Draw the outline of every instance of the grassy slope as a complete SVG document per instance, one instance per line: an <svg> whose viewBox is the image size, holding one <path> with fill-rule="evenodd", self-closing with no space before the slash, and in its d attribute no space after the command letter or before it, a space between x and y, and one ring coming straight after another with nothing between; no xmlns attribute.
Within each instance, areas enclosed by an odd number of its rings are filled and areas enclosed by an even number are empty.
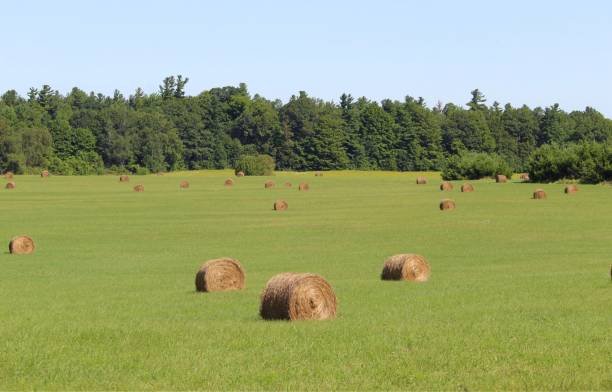
<svg viewBox="0 0 612 392"><path fill-rule="evenodd" d="M274 179L278 185L291 180L295 187L263 190L264 177L242 178L231 188L222 186L228 172L206 172L132 178L129 184L119 184L116 177L17 177L15 191L0 190L0 240L27 233L35 239L38 248L33 256L0 255L0 389L539 389L612 389L612 286L608 272L612 258L612 187L584 185L576 196L564 196L561 185L543 185L550 198L544 201L529 200L534 184L476 182L474 194L460 194L457 182L452 194L459 208L451 212L440 212L436 206L443 196L434 173L429 185L415 186L413 173L328 173L318 179L309 174L278 174ZM339 319L326 322L264 322L258 318L258 296L268 278L280 271L308 271L322 274L333 286L339 299ZM202 261L221 256L237 257L247 270L247 289L242 292L195 294L193 276ZM432 279L423 285L378 280L384 258L403 251L424 254L432 266ZM286 198L290 209L282 214L271 210L275 198ZM311 192L297 192L296 185L301 179L311 183ZM179 191L178 180L189 177L191 189ZM139 181L147 190L139 195L130 190Z"/></svg>

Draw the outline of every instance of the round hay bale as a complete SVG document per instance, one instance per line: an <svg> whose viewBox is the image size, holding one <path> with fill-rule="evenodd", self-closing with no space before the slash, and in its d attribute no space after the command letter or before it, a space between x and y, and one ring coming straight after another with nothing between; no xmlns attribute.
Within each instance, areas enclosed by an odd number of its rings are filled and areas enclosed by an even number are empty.
<svg viewBox="0 0 612 392"><path fill-rule="evenodd" d="M284 211L288 209L288 204L286 201L282 200L278 200L276 201L275 201L273 209L276 211Z"/></svg>
<svg viewBox="0 0 612 392"><path fill-rule="evenodd" d="M530 179L529 174L527 173L520 173L519 176L520 179L524 181L529 181Z"/></svg>
<svg viewBox="0 0 612 392"><path fill-rule="evenodd" d="M439 206L440 210L444 211L447 210L451 210L455 209L455 204L454 200L450 199L444 199L440 202Z"/></svg>
<svg viewBox="0 0 612 392"><path fill-rule="evenodd" d="M389 257L384 264L381 279L386 280L406 280L410 281L423 282L428 280L430 275L430 267L426 260L423 256L414 254L399 254Z"/></svg>
<svg viewBox="0 0 612 392"><path fill-rule="evenodd" d="M179 188L185 189L189 188L190 185L188 181L184 180L182 181L181 181L179 185L181 187Z"/></svg>
<svg viewBox="0 0 612 392"><path fill-rule="evenodd" d="M35 246L33 241L31 237L25 236L17 236L12 238L9 244L9 252L12 254L30 254L35 250Z"/></svg>
<svg viewBox="0 0 612 392"><path fill-rule="evenodd" d="M452 183L448 182L449 181L445 181L440 184L440 190L443 191L449 191L453 190L453 186Z"/></svg>
<svg viewBox="0 0 612 392"><path fill-rule="evenodd" d="M144 192L144 186L145 185L139 184L137 185L132 189L136 192Z"/></svg>
<svg viewBox="0 0 612 392"><path fill-rule="evenodd" d="M323 176L323 173L319 171L318 171L313 174L317 177L319 177Z"/></svg>
<svg viewBox="0 0 612 392"><path fill-rule="evenodd" d="M499 183L506 183L507 181L507 177L504 175L496 175L496 182Z"/></svg>
<svg viewBox="0 0 612 392"><path fill-rule="evenodd" d="M9 180L14 178L14 174L12 172L8 171L4 174L5 178L5 179L9 179Z"/></svg>
<svg viewBox="0 0 612 392"><path fill-rule="evenodd" d="M119 177L119 181L122 182L129 182L129 177L126 175L122 175Z"/></svg>
<svg viewBox="0 0 612 392"><path fill-rule="evenodd" d="M466 183L461 186L461 192L474 192L474 188L471 184L467 183Z"/></svg>
<svg viewBox="0 0 612 392"><path fill-rule="evenodd" d="M7 189L14 189L16 185L15 186L15 182L11 181L7 182L7 183L5 187Z"/></svg>
<svg viewBox="0 0 612 392"><path fill-rule="evenodd" d="M261 295L260 315L263 319L272 320L278 319L285 320L322 320L335 318L337 310L337 299L333 289L323 277L310 273L285 273L274 275L267 283Z"/></svg>
<svg viewBox="0 0 612 392"><path fill-rule="evenodd" d="M547 195L544 190L540 189L536 189L533 194L533 199L546 199L547 197Z"/></svg>
<svg viewBox="0 0 612 392"><path fill-rule="evenodd" d="M43 170L40 174L40 175L42 178L46 178L49 177L50 174L48 170Z"/></svg>
<svg viewBox="0 0 612 392"><path fill-rule="evenodd" d="M240 263L235 259L224 257L207 261L200 267L196 274L195 283L197 291L202 292L237 290L243 289L245 285L245 273Z"/></svg>
<svg viewBox="0 0 612 392"><path fill-rule="evenodd" d="M275 183L273 181L269 180L264 183L264 186L266 189L271 188L275 186Z"/></svg>
<svg viewBox="0 0 612 392"><path fill-rule="evenodd" d="M231 179L226 179L224 183L225 186L232 186L234 183L235 182Z"/></svg>
<svg viewBox="0 0 612 392"><path fill-rule="evenodd" d="M237 177L244 177L245 175L246 174L242 171L238 171L236 174Z"/></svg>
<svg viewBox="0 0 612 392"><path fill-rule="evenodd" d="M159 176L163 176L166 174L162 172L157 172L156 175Z"/></svg>
<svg viewBox="0 0 612 392"><path fill-rule="evenodd" d="M285 182L285 187L290 188L292 187L292 184L289 182Z"/></svg>
<svg viewBox="0 0 612 392"><path fill-rule="evenodd" d="M573 184L572 184L565 186L564 192L567 194L573 194L579 191L577 185Z"/></svg>
<svg viewBox="0 0 612 392"><path fill-rule="evenodd" d="M416 182L417 185L420 185L427 184L427 179L424 177L417 177Z"/></svg>
<svg viewBox="0 0 612 392"><path fill-rule="evenodd" d="M304 182L305 183L300 183L298 189L300 191L308 191L309 189L309 184Z"/></svg>

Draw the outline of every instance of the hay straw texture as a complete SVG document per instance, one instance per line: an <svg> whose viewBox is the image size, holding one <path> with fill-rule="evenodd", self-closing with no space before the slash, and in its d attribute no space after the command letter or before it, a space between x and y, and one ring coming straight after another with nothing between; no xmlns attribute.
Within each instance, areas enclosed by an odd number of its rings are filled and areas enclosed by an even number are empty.
<svg viewBox="0 0 612 392"><path fill-rule="evenodd" d="M225 186L232 186L234 183L235 182L231 179L226 179L224 183Z"/></svg>
<svg viewBox="0 0 612 392"><path fill-rule="evenodd" d="M569 185L567 185L564 190L565 193L568 194L572 194L578 192L578 189L577 185L573 184Z"/></svg>
<svg viewBox="0 0 612 392"><path fill-rule="evenodd" d="M271 188L275 186L275 183L273 181L269 180L264 183L264 186L266 189Z"/></svg>
<svg viewBox="0 0 612 392"><path fill-rule="evenodd" d="M189 188L190 185L188 181L184 180L180 182L179 186L184 189Z"/></svg>
<svg viewBox="0 0 612 392"><path fill-rule="evenodd" d="M467 183L466 183L461 186L461 192L474 192L474 188L471 184Z"/></svg>
<svg viewBox="0 0 612 392"><path fill-rule="evenodd" d="M280 273L269 280L261 295L260 316L265 319L300 320L322 320L335 318L337 310L337 299L333 289L325 279L318 275L309 273Z"/></svg>
<svg viewBox="0 0 612 392"><path fill-rule="evenodd" d="M309 184L307 183L300 183L298 189L300 191L308 191L309 189Z"/></svg>
<svg viewBox="0 0 612 392"><path fill-rule="evenodd" d="M197 272L195 280L196 290L202 292L237 290L243 289L245 285L245 273L240 263L234 259L226 257L210 260L204 263Z"/></svg>
<svg viewBox="0 0 612 392"><path fill-rule="evenodd" d="M35 246L33 241L30 237L26 236L17 236L12 238L9 244L9 252L12 254L30 254L35 250Z"/></svg>
<svg viewBox="0 0 612 392"><path fill-rule="evenodd" d="M237 177L244 177L245 175L246 174L242 171L238 171L236 174Z"/></svg>
<svg viewBox="0 0 612 392"><path fill-rule="evenodd" d="M451 210L455 209L455 204L454 200L450 199L444 199L440 202L439 206L440 210L444 211L447 210Z"/></svg>
<svg viewBox="0 0 612 392"><path fill-rule="evenodd" d="M129 182L129 177L126 175L122 175L119 177L119 181L122 182Z"/></svg>
<svg viewBox="0 0 612 392"><path fill-rule="evenodd" d="M428 280L430 275L430 267L425 258L422 256L414 254L399 254L389 257L384 264L381 279L386 280L406 280L410 281L423 282Z"/></svg>
<svg viewBox="0 0 612 392"><path fill-rule="evenodd" d="M536 189L533 194L533 199L546 199L547 197L547 195L544 190L540 189Z"/></svg>
<svg viewBox="0 0 612 392"><path fill-rule="evenodd" d="M15 186L15 182L11 181L7 182L7 183L5 187L7 189L14 189L16 185Z"/></svg>
<svg viewBox="0 0 612 392"><path fill-rule="evenodd" d="M284 187L291 188L292 186L293 185L289 182L286 182L284 185L286 186Z"/></svg>
<svg viewBox="0 0 612 392"><path fill-rule="evenodd" d="M44 178L49 177L50 174L48 170L43 170L40 174L41 177Z"/></svg>
<svg viewBox="0 0 612 392"><path fill-rule="evenodd" d="M452 183L448 182L449 181L445 181L440 184L440 190L443 191L449 191L453 190L453 186Z"/></svg>
<svg viewBox="0 0 612 392"><path fill-rule="evenodd" d="M507 181L507 177L504 175L496 175L496 182L499 183L506 183Z"/></svg>
<svg viewBox="0 0 612 392"><path fill-rule="evenodd" d="M527 173L521 173L519 176L520 179L524 181L529 181L530 179L529 174Z"/></svg>
<svg viewBox="0 0 612 392"><path fill-rule="evenodd" d="M144 186L145 185L139 184L137 185L132 189L136 192L144 192Z"/></svg>
<svg viewBox="0 0 612 392"><path fill-rule="evenodd" d="M9 171L4 174L6 180L7 179L13 179L14 175L12 172Z"/></svg>
<svg viewBox="0 0 612 392"><path fill-rule="evenodd" d="M427 181L425 177L417 177L416 182L416 184L420 185L428 183L427 182Z"/></svg>
<svg viewBox="0 0 612 392"><path fill-rule="evenodd" d="M288 209L288 204L286 201L282 200L278 200L276 201L275 201L273 209L276 211L284 211Z"/></svg>

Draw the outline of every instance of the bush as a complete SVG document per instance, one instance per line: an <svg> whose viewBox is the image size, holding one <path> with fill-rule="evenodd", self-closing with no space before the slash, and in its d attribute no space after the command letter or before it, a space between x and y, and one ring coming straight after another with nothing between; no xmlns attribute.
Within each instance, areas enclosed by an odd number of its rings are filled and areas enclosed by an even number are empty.
<svg viewBox="0 0 612 392"><path fill-rule="evenodd" d="M528 168L531 180L539 182L551 182L561 180L578 180L584 183L597 183L612 180L612 146L608 144L602 144L593 142L567 146L551 145L543 145L532 153L529 160Z"/></svg>
<svg viewBox="0 0 612 392"><path fill-rule="evenodd" d="M486 177L492 177L501 174L511 177L512 170L506 161L497 154L478 153L466 152L459 155L451 156L447 161L442 173L442 178L446 180L471 179L471 180L480 179Z"/></svg>
<svg viewBox="0 0 612 392"><path fill-rule="evenodd" d="M237 173L241 171L247 176L252 175L259 176L270 175L274 173L275 163L273 158L267 155L242 155L237 161L235 167L235 172Z"/></svg>

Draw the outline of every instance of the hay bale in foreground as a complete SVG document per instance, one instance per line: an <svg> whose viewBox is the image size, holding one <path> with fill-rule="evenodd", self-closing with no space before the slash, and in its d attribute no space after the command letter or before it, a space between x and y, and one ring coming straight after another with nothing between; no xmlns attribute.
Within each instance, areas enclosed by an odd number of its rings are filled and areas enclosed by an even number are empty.
<svg viewBox="0 0 612 392"><path fill-rule="evenodd" d="M427 179L424 177L417 177L416 182L417 185L420 185L427 184Z"/></svg>
<svg viewBox="0 0 612 392"><path fill-rule="evenodd" d="M577 185L573 184L572 184L565 186L564 192L567 194L573 194L579 191Z"/></svg>
<svg viewBox="0 0 612 392"><path fill-rule="evenodd" d="M507 181L507 177L504 175L496 175L496 182L499 183L506 183Z"/></svg>
<svg viewBox="0 0 612 392"><path fill-rule="evenodd" d="M122 182L129 182L129 177L126 175L122 175L119 177L119 181Z"/></svg>
<svg viewBox="0 0 612 392"><path fill-rule="evenodd" d="M8 171L4 174L5 179L8 179L9 180L14 178L14 174L12 172Z"/></svg>
<svg viewBox="0 0 612 392"><path fill-rule="evenodd" d="M440 184L440 190L443 191L449 191L453 190L453 186L452 183L448 182L449 181L445 181Z"/></svg>
<svg viewBox="0 0 612 392"><path fill-rule="evenodd" d="M274 276L267 283L261 295L260 316L264 319L270 320L274 319L291 320L322 320L335 318L337 310L337 299L333 289L323 277L310 273L289 273L285 272Z"/></svg>
<svg viewBox="0 0 612 392"><path fill-rule="evenodd" d="M179 185L181 187L179 188L185 189L189 188L190 185L188 181L184 180L182 181L181 181Z"/></svg>
<svg viewBox="0 0 612 392"><path fill-rule="evenodd" d="M246 174L242 171L238 171L236 174L237 177L244 177L245 175Z"/></svg>
<svg viewBox="0 0 612 392"><path fill-rule="evenodd" d="M7 189L14 189L16 187L15 182L11 181L7 182L7 183L5 187Z"/></svg>
<svg viewBox="0 0 612 392"><path fill-rule="evenodd" d="M474 188L471 184L467 183L466 183L461 186L461 192L474 192Z"/></svg>
<svg viewBox="0 0 612 392"><path fill-rule="evenodd" d="M276 201L275 202L273 208L276 211L284 211L288 209L288 204L286 201L282 200L278 200Z"/></svg>
<svg viewBox="0 0 612 392"><path fill-rule="evenodd" d="M410 281L423 282L428 280L430 275L430 267L426 260L423 256L415 254L399 254L390 257L385 261L381 275L381 280L406 280Z"/></svg>
<svg viewBox="0 0 612 392"><path fill-rule="evenodd" d="M225 186L232 186L234 183L235 182L231 179L226 179L224 183Z"/></svg>
<svg viewBox="0 0 612 392"><path fill-rule="evenodd" d="M305 183L300 183L298 189L300 191L308 191L309 189L309 184L304 182Z"/></svg>
<svg viewBox="0 0 612 392"><path fill-rule="evenodd" d="M35 246L33 240L28 236L17 236L12 238L9 244L9 252L12 254L30 254L35 250Z"/></svg>
<svg viewBox="0 0 612 392"><path fill-rule="evenodd" d="M520 179L524 181L529 181L530 179L529 174L527 173L520 173L519 176Z"/></svg>
<svg viewBox="0 0 612 392"><path fill-rule="evenodd" d="M137 185L132 189L136 192L144 192L144 186L145 185L139 184Z"/></svg>
<svg viewBox="0 0 612 392"><path fill-rule="evenodd" d="M285 182L285 187L290 188L292 187L292 184L289 182Z"/></svg>
<svg viewBox="0 0 612 392"><path fill-rule="evenodd" d="M536 189L533 194L533 199L546 199L547 197L547 195L543 189Z"/></svg>
<svg viewBox="0 0 612 392"><path fill-rule="evenodd" d="M266 189L271 188L275 186L275 183L273 181L269 180L267 180L264 184L264 186Z"/></svg>
<svg viewBox="0 0 612 392"><path fill-rule="evenodd" d="M455 209L455 204L454 200L450 199L444 199L440 202L439 206L440 210L444 211L447 210L451 210Z"/></svg>
<svg viewBox="0 0 612 392"><path fill-rule="evenodd" d="M45 170L41 171L40 175L42 178L46 178L49 177L50 174L48 170Z"/></svg>
<svg viewBox="0 0 612 392"><path fill-rule="evenodd" d="M207 261L197 271L195 280L196 290L202 292L237 290L243 289L245 285L245 273L240 263L235 259L224 257Z"/></svg>

